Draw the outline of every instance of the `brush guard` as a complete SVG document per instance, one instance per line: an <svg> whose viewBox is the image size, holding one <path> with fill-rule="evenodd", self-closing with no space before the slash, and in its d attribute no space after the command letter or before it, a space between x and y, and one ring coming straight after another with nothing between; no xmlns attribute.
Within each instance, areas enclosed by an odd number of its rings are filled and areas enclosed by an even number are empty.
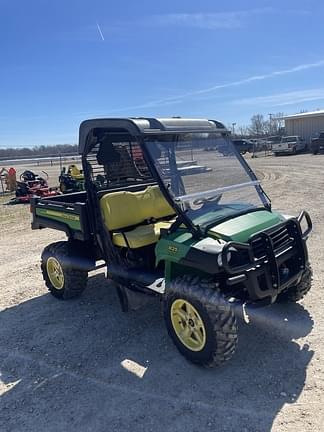
<svg viewBox="0 0 324 432"><path fill-rule="evenodd" d="M312 230L312 222L310 216L306 211L302 211L298 217L290 219L275 227L264 232L257 233L251 236L248 243L230 242L225 245L222 251L222 266L229 277L227 279L227 285L232 286L239 283L244 284L249 294L249 298L253 301L258 300L262 300L268 297L271 298L271 302L275 301L278 294L286 288L298 283L306 267L308 259L306 245L305 243ZM247 258L245 264L235 265L231 263L233 253L243 255ZM306 228L303 232L300 224L306 224Z"/></svg>

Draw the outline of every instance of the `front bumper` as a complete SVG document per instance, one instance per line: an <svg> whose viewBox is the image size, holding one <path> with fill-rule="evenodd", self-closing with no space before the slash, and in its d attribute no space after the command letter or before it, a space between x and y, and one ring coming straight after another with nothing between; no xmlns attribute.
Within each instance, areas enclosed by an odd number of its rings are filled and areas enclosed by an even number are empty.
<svg viewBox="0 0 324 432"><path fill-rule="evenodd" d="M281 149L277 149L273 150L273 153L282 154L293 154L295 150L294 148L283 148Z"/></svg>
<svg viewBox="0 0 324 432"><path fill-rule="evenodd" d="M312 229L312 222L308 213L303 210L297 219L293 218L286 221L281 224L263 232L258 233L251 236L248 243L229 242L224 248L222 252L222 264L227 276L226 281L227 287L235 292L235 287L240 287L240 292L244 291L247 295L249 301L258 301L267 299L271 302L275 301L278 294L287 288L297 284L300 280L305 270L308 263L308 257L306 241ZM228 252L234 250L238 256L244 257L243 264L237 262L235 263ZM301 224L307 224L304 233L301 228Z"/></svg>

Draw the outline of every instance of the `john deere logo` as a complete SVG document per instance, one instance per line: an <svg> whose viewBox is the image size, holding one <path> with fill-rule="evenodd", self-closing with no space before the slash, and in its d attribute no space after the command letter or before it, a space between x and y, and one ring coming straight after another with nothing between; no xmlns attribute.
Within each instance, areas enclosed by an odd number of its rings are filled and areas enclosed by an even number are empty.
<svg viewBox="0 0 324 432"><path fill-rule="evenodd" d="M178 249L178 248L174 246L170 246L169 245L168 250L173 253L177 253Z"/></svg>

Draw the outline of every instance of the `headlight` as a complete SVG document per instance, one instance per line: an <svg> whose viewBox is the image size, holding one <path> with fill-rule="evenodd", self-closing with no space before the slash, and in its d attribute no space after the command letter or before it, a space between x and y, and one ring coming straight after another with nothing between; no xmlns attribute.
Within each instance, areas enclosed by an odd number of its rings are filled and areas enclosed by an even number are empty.
<svg viewBox="0 0 324 432"><path fill-rule="evenodd" d="M230 247L226 254L227 262L228 264L232 258L233 254L233 253L238 252L234 247ZM220 254L217 257L217 262L220 267L223 265L222 260L222 253L218 253Z"/></svg>
<svg viewBox="0 0 324 432"><path fill-rule="evenodd" d="M217 258L217 262L220 267L221 267L223 263L222 262L222 253L220 253ZM227 260L228 264L231 259L232 255L232 254L230 250L229 250L226 255Z"/></svg>

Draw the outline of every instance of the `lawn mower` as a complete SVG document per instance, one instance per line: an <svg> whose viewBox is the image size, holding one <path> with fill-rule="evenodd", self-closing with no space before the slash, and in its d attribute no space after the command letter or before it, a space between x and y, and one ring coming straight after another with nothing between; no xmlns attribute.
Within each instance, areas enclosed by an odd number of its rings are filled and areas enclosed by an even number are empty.
<svg viewBox="0 0 324 432"><path fill-rule="evenodd" d="M17 181L17 185L15 194L15 198L12 198L7 204L18 204L29 203L31 198L36 196L39 197L52 197L61 193L55 188L50 188L48 185L48 174L44 171L41 172L46 175L46 179L40 176L29 170L25 170L20 176L20 181Z"/></svg>
<svg viewBox="0 0 324 432"><path fill-rule="evenodd" d="M75 164L70 164L67 169L64 166L59 177L59 187L61 192L65 194L66 193L78 192L84 190L84 178L83 171L78 168Z"/></svg>

